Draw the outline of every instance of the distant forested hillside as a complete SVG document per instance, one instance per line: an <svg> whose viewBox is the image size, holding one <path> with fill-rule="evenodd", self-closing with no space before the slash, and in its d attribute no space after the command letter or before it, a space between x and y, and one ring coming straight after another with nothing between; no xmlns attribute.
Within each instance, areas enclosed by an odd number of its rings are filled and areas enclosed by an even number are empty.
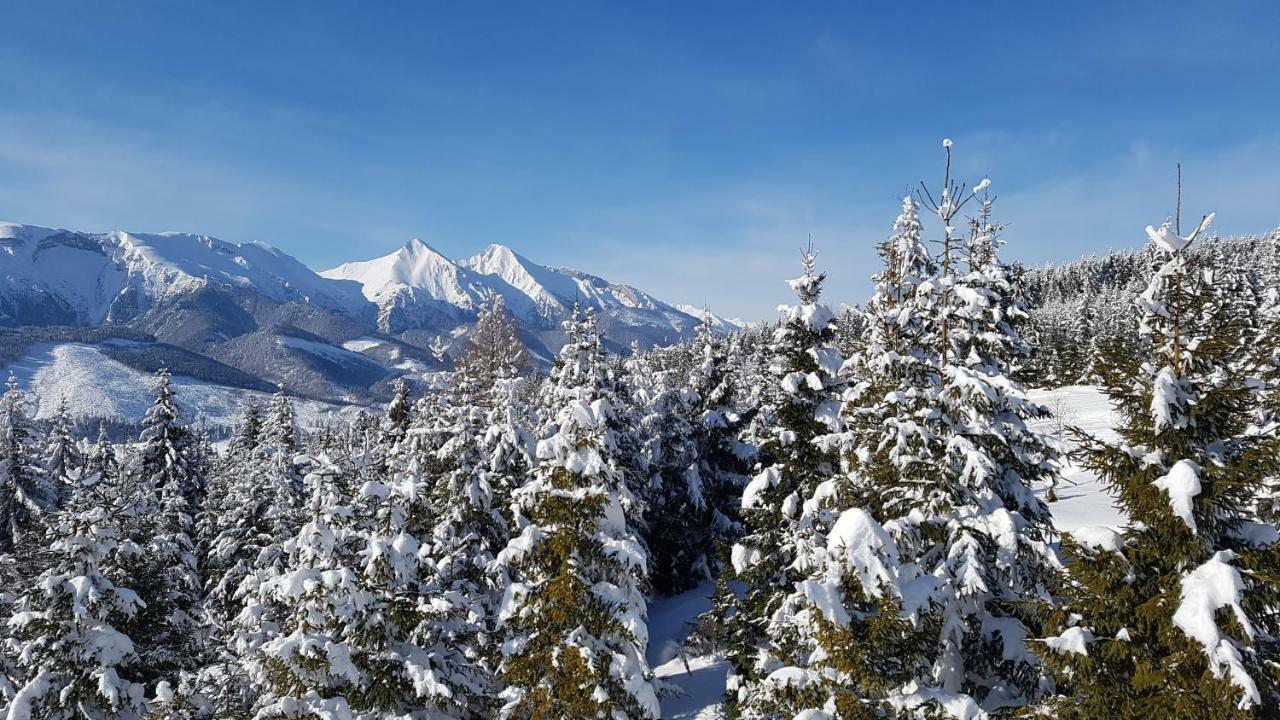
<svg viewBox="0 0 1280 720"><path fill-rule="evenodd" d="M1138 327L1133 308L1160 262L1155 249L1150 244L1140 250L1123 250L1062 264L1026 269L1021 277L1030 317L1021 332L1035 351L1023 369L1023 380L1033 385L1056 386L1096 380L1099 350L1108 344L1136 342ZM1188 252L1217 273L1238 313L1252 324L1263 306L1276 303L1280 292L1280 228L1265 235L1209 239Z"/></svg>

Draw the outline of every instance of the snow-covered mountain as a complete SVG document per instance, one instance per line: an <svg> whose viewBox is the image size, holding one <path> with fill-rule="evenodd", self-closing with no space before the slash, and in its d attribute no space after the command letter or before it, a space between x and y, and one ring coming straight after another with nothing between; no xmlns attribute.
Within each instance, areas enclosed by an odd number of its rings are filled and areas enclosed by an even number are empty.
<svg viewBox="0 0 1280 720"><path fill-rule="evenodd" d="M607 343L614 351L668 344L693 334L701 314L670 305L634 288L571 269L540 266L502 245L492 245L473 257L455 262L416 239L385 257L345 264L318 274L288 254L263 243L234 244L203 235L179 233L88 232L0 222L0 329L0 352L10 363L35 343L86 342L141 370L162 364L188 366L202 382L225 382L256 393L280 383L295 394L333 402L368 402L379 399L397 376L435 371L446 365L431 349L441 339L449 343L452 355L460 352L479 305L492 293L502 295L535 359L548 364L564 340L559 326L576 304L597 311Z"/></svg>
<svg viewBox="0 0 1280 720"><path fill-rule="evenodd" d="M459 266L418 239L414 239L392 254L372 260L351 262L320 272L318 276L333 280L354 282L360 287L364 297L386 311L378 320L387 329L405 329L416 322L431 323L432 315L424 314L422 318L406 318L392 313L419 305L432 305L432 310L460 320L478 308L487 290L485 282L468 270Z"/></svg>
<svg viewBox="0 0 1280 720"><path fill-rule="evenodd" d="M685 303L675 305L678 310L692 316L701 319L705 314L709 316L713 327L718 331L724 333L734 332L749 326L745 321L735 318L725 318L709 311L708 309Z"/></svg>
<svg viewBox="0 0 1280 720"><path fill-rule="evenodd" d="M357 284L337 282L322 278L294 258L264 243L233 244L206 236L177 233L144 234L124 232L88 233L0 222L0 325L92 325L130 320L154 306L213 286L250 290L275 302L303 302L325 310L357 314L368 309Z"/></svg>
<svg viewBox="0 0 1280 720"><path fill-rule="evenodd" d="M668 344L690 335L698 322L695 316L628 285L618 284L574 269L543 266L533 262L505 246L494 244L472 257L454 262L420 241L413 240L391 254L374 260L348 263L319 273L323 278L359 282L366 298L378 305L378 329L392 333L423 329L444 330L450 321L458 325L468 322L487 294L500 294L521 328L551 349L559 346L559 322L569 315L575 305L597 311L607 339L620 349L634 342L643 347Z"/></svg>

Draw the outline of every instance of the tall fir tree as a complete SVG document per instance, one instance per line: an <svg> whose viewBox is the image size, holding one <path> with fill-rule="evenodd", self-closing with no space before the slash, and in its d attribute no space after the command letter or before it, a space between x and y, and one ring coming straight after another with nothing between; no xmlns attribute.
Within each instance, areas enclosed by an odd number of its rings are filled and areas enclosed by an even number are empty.
<svg viewBox="0 0 1280 720"><path fill-rule="evenodd" d="M510 315L506 311L503 297L495 293L486 298L480 306L476 323L467 337L467 345L455 363L456 370L469 378L481 388L492 388L499 380L513 378L526 373L530 366L529 354Z"/></svg>
<svg viewBox="0 0 1280 720"><path fill-rule="evenodd" d="M946 144L947 170L937 199L922 186L922 203L936 215L944 229L932 262L934 273L917 287L905 313L922 324L913 332L914 357L899 388L878 399L883 408L872 413L886 419L884 430L864 443L865 475L875 479L878 497L872 505L884 526L892 528L901 559L937 581L927 622L937 631L928 662L916 679L923 689L915 697L940 703L972 701L990 712L1027 703L1042 690L1041 674L1025 640L1032 618L1020 609L1026 600L1046 597L1058 564L1049 543L1053 533L1047 508L1031 488L1057 475L1057 454L1050 442L1028 423L1047 412L1029 399L1011 376L1026 349L1014 326L1020 311L1008 268L999 258L1001 226L993 221L988 179L970 191L951 177L951 147ZM955 217L974 198L981 207L966 239L955 235Z"/></svg>
<svg viewBox="0 0 1280 720"><path fill-rule="evenodd" d="M246 405L235 436L212 481L204 519L207 540L206 591L203 607L208 639L207 660L198 677L180 692L175 701L193 703L192 698L203 698L219 715L236 716L248 713L256 699L256 691L240 668L243 659L252 656L272 635L278 619L268 612L276 607L268 605L264 612L244 612L263 578L283 570L286 560L285 543L296 535L302 521L302 480L295 463L298 452L294 413L290 400L281 390L273 399L268 413L264 418L255 402Z"/></svg>
<svg viewBox="0 0 1280 720"><path fill-rule="evenodd" d="M742 530L739 515L742 491L748 481L749 462L756 450L737 439L749 416L739 408L739 381L734 371L734 340L727 340L715 331L711 315L706 312L694 342L694 364L688 381L697 398L694 419L697 465L689 470L697 475L698 494L702 497L704 521L709 529L705 560L718 576L730 548Z"/></svg>
<svg viewBox="0 0 1280 720"><path fill-rule="evenodd" d="M237 640L242 655L242 665L256 693L256 717L329 717L328 712L344 718L350 711L349 695L355 695L368 680L364 669L355 664L345 634L355 619L368 610L371 599L358 582L360 539L350 504L344 501L342 489L349 484L351 470L320 457L304 479L309 495L303 524L296 535L285 543L286 558L280 566L259 569L239 618L244 632Z"/></svg>
<svg viewBox="0 0 1280 720"><path fill-rule="evenodd" d="M262 408L255 400L248 400L241 410L241 414L235 426L225 454L228 459L243 460L249 458L262 443Z"/></svg>
<svg viewBox="0 0 1280 720"><path fill-rule="evenodd" d="M492 693L478 640L486 610L483 578L473 568L487 560L466 555L472 536L465 525L456 525L445 519L450 505L456 510L476 496L459 487L461 497L442 497L447 480L424 473L411 452L395 454L407 458L384 480L367 481L360 493L365 547L361 581L368 589L376 612L363 612L353 634L356 656L372 667L373 692L364 694L389 711L396 705L426 707L443 716L463 718L482 717L490 707ZM412 444L412 430L400 444Z"/></svg>
<svg viewBox="0 0 1280 720"><path fill-rule="evenodd" d="M708 546L705 536L710 529L701 513L707 508L700 477L697 471L697 447L695 443L693 419L697 398L683 384L687 376L679 370L671 369L654 373L653 386L641 401L646 411L639 428L646 441L647 463L650 475L648 508L649 518L645 530L646 543L650 549L650 579L655 592L661 595L677 594L696 586L710 577L710 569L705 556Z"/></svg>
<svg viewBox="0 0 1280 720"><path fill-rule="evenodd" d="M301 522L297 515L304 498L304 491L302 478L295 464L296 457L301 450L295 410L290 399L281 386L274 395L267 414L262 418L257 456L268 474L267 484L273 497L270 508L271 519L275 526L277 537L291 537Z"/></svg>
<svg viewBox="0 0 1280 720"><path fill-rule="evenodd" d="M66 509L53 515L48 536L50 550L48 570L20 597L15 615L9 622L12 633L8 641L23 683L8 705L8 718L140 720L144 710L144 686L132 680L132 665L138 661L134 643L121 629L142 609L142 600L132 590L111 582L106 567L120 554L136 553L125 536L130 507L122 505L114 489L101 484L77 493Z"/></svg>
<svg viewBox="0 0 1280 720"><path fill-rule="evenodd" d="M49 434L44 448L42 465L48 482L53 486L59 508L63 506L72 493L77 482L75 475L82 462L73 434L68 404L65 395L59 401L55 416L49 426Z"/></svg>
<svg viewBox="0 0 1280 720"><path fill-rule="evenodd" d="M81 475L81 484L90 486L102 482L113 482L118 480L119 463L115 449L108 436L105 423L100 423L97 440L90 452L85 455L84 462L84 469Z"/></svg>
<svg viewBox="0 0 1280 720"><path fill-rule="evenodd" d="M35 551L31 544L40 534L39 519L41 514L52 510L57 506L58 495L43 469L31 456L32 428L27 412L27 397L19 386L15 375L11 372L6 384L6 391L0 401L0 555L22 555Z"/></svg>
<svg viewBox="0 0 1280 720"><path fill-rule="evenodd" d="M994 711L1027 703L1044 689L1037 663L1025 640L1036 619L1022 609L1025 601L1047 597L1057 566L1048 511L1031 488L1056 476L1058 459L1052 445L1028 423L1045 414L1010 376L1027 349L1013 326L1020 312L1008 267L999 260L999 225L992 220L986 180L970 191L950 175L950 143L946 143L947 171L938 197L922 188L919 202L936 215L944 228L935 253L926 249L912 214L917 202L908 199L889 245L881 251L887 263L871 305L872 342L854 365L866 371L849 397L847 458L851 461L853 506L865 508L890 533L902 571L919 579L903 607L913 618L911 631L925 633L924 654L904 669L907 682L884 698L896 707L932 706ZM956 235L955 217L975 197L981 205L967 239Z"/></svg>
<svg viewBox="0 0 1280 720"><path fill-rule="evenodd" d="M751 453L736 438L742 420L735 407L734 387L724 340L716 333L710 313L706 313L694 341L685 349L689 356L656 373L644 430L651 439L651 470L657 488L650 512L649 540L654 591L666 594L684 592L718 575L721 565L741 529L737 510L749 468L746 459Z"/></svg>
<svg viewBox="0 0 1280 720"><path fill-rule="evenodd" d="M1069 571L1041 653L1058 683L1058 696L1046 703L1046 711L1063 718L1171 717L1246 718L1274 716L1280 706L1276 608L1280 595L1280 551L1274 526L1254 523L1252 506L1264 476L1276 473L1280 448L1274 431L1253 426L1261 387L1249 374L1245 337L1223 296L1223 277L1188 250L1209 226L1210 214L1185 238L1171 223L1147 230L1160 265L1140 299L1140 353L1107 356L1104 387L1120 420L1117 442L1080 434L1082 463L1102 477L1131 522L1122 533L1096 527L1076 531L1064 544Z"/></svg>
<svg viewBox="0 0 1280 720"><path fill-rule="evenodd" d="M150 686L160 682L177 683L180 673L198 668L205 648L200 605L204 582L195 540L196 520L204 503L205 483L195 460L195 436L180 422L180 413L168 370L160 369L155 377L155 399L143 419L136 460L128 472L123 497L134 504L134 521L127 529L132 539L146 551L130 558L120 570L145 604L125 628L138 647L140 677Z"/></svg>
<svg viewBox="0 0 1280 720"><path fill-rule="evenodd" d="M798 509L798 525L823 529L789 570L799 578L783 594L768 631L778 648L785 647L741 711L747 717L802 716L816 719L889 717L897 713L891 702L910 705L903 692L926 664L935 624L921 617L934 582L914 564L902 563L894 539L863 506L872 503L877 492L874 477L865 477L867 451L858 443L882 431L888 418L879 398L895 396L905 380L920 373L924 352L918 343L926 321L911 310L918 288L936 268L922 241L922 227L914 199L906 197L889 239L876 247L885 265L865 312L863 341L843 370L855 381L845 389L841 433L816 438L832 449L854 454L852 461L813 486Z"/></svg>
<svg viewBox="0 0 1280 720"><path fill-rule="evenodd" d="M393 395L386 407L379 426L377 442L373 449L373 456L367 459L368 466L377 472L385 474L392 470L394 463L392 456L396 451L404 446L405 437L414 420L411 403L408 397L408 385L403 378L398 378L393 386Z"/></svg>
<svg viewBox="0 0 1280 720"><path fill-rule="evenodd" d="M641 588L647 563L645 548L627 522L630 493L614 458L605 362L593 316L577 314L564 325L568 340L553 370L547 395L555 410L538 445L538 463L528 483L515 493L523 526L498 558L503 573L513 579L506 591L500 616L505 637L504 655L497 669L503 689L500 718L586 717L657 718L660 710L645 658L647 640L646 607Z"/></svg>
<svg viewBox="0 0 1280 720"><path fill-rule="evenodd" d="M731 551L734 578L745 586L740 602L724 602L732 668L728 683L728 708L736 717L763 718L787 711L788 687L779 687L776 673L798 661L794 634L784 630L789 621L782 609L792 587L812 569L814 550L822 541L824 529L801 511L805 500L841 470L837 451L826 439L841 429L839 393L844 382L840 372L844 360L834 346L834 314L820 301L825 274L816 272L816 255L811 246L802 253L803 275L789 282L799 304L784 308L786 319L776 332L770 369L779 388L776 412L777 424L760 449L763 467L744 489L741 510L745 533Z"/></svg>

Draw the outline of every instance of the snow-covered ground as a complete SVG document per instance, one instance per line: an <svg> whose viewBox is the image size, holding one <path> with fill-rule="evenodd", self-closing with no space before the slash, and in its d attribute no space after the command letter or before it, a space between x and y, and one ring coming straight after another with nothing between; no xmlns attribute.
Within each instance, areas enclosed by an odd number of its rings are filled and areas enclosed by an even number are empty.
<svg viewBox="0 0 1280 720"><path fill-rule="evenodd" d="M66 397L72 417L108 417L128 421L139 420L153 401L152 375L129 367L104 355L99 347L78 343L40 343L32 345L24 356L4 368L5 372L13 370L23 388L35 394L39 400L36 417L46 419L54 413L61 398ZM211 424L231 424L239 415L245 403L252 399L264 404L270 401L270 394L219 385L176 374L173 381L179 403L190 421L200 418ZM294 403L300 424L306 427L322 426L330 419L349 424L360 408L296 399Z"/></svg>
<svg viewBox="0 0 1280 720"><path fill-rule="evenodd" d="M723 699L728 663L722 658L714 656L691 656L684 651L683 644L697 616L710 609L710 598L714 589L713 583L706 583L691 591L655 602L649 607L649 622L650 636L647 659L657 678L668 686L662 698L662 716L664 720L686 720L717 717L712 712Z"/></svg>
<svg viewBox="0 0 1280 720"><path fill-rule="evenodd" d="M1088 386L1069 386L1052 390L1034 390L1029 393L1034 400L1048 407L1057 417L1040 425L1042 430L1061 439L1066 450L1074 448L1070 437L1063 429L1068 426L1077 427L1097 437L1108 440L1117 439L1114 430L1116 420L1106 397L1099 388ZM1057 491L1058 501L1050 504L1055 526L1061 531L1070 531L1080 527L1093 526L1120 527L1126 519L1115 506L1111 497L1093 473L1068 462L1064 466Z"/></svg>
<svg viewBox="0 0 1280 720"><path fill-rule="evenodd" d="M721 718L718 708L722 700L728 665L723 658L712 656L689 656L683 652L683 643L694 619L710 607L711 584L706 584L687 593L653 602L649 609L650 641L648 659L656 677L673 687L662 699L662 717L666 720L711 720ZM1050 505L1056 527L1064 532L1091 525L1118 527L1124 523L1124 517L1093 473L1067 462L1058 489L1058 501ZM1097 387L1073 386L1052 390L1035 390L1030 393L1033 399L1049 407L1059 418L1041 425L1041 430L1060 437L1069 448L1071 439L1060 429L1072 425L1104 439L1113 439L1115 418L1105 396Z"/></svg>

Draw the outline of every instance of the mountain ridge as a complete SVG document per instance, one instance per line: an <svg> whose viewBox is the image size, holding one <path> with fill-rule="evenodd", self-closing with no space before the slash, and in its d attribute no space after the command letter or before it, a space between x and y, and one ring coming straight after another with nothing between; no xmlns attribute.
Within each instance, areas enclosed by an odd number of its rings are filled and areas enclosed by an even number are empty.
<svg viewBox="0 0 1280 720"><path fill-rule="evenodd" d="M397 376L418 376L448 367L450 357L461 351L480 304L493 293L502 297L531 353L543 366L549 363L564 340L560 324L578 306L597 312L607 347L614 352L670 344L693 335L701 318L638 289L578 270L540 265L507 246L496 243L458 261L413 238L389 254L316 272L280 248L263 242L232 243L207 235L180 232L84 231L0 222L0 328L113 328L150 339L151 345L134 353L151 365L178 351L198 354L253 378L315 399L363 403L382 399ZM735 326L717 318L717 328L727 333ZM22 344L23 332L16 332L7 341Z"/></svg>

